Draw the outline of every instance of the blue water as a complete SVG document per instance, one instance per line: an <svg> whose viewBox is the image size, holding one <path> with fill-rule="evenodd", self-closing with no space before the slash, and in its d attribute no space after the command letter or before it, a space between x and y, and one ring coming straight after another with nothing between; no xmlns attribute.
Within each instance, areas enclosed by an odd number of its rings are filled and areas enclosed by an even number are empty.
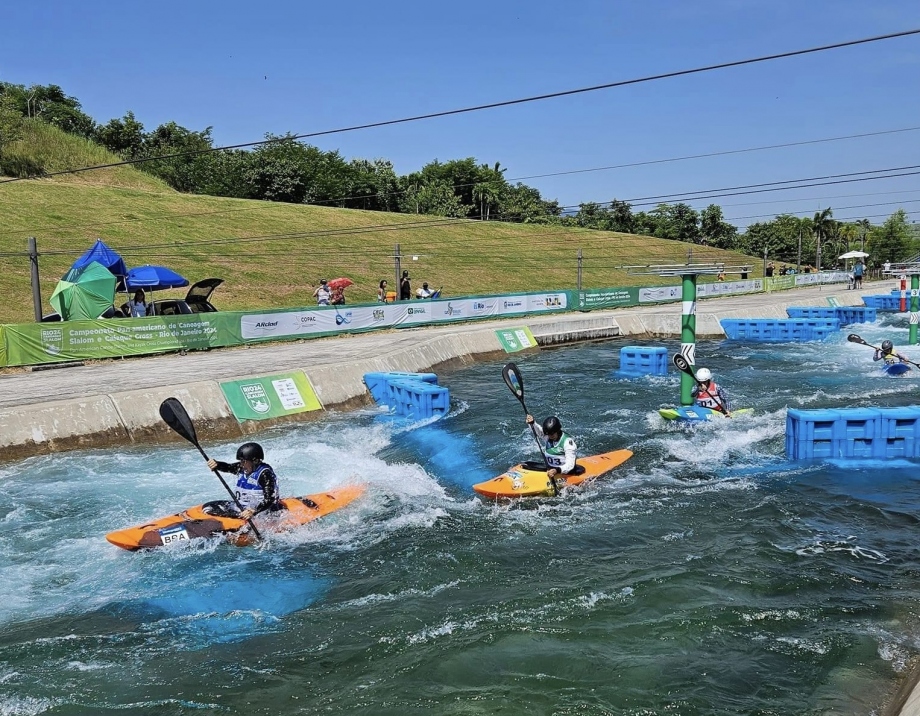
<svg viewBox="0 0 920 716"><path fill-rule="evenodd" d="M500 379L501 362L481 363L440 377L452 391L452 412L440 421L410 426L369 409L258 434L287 494L309 494L355 479L369 483L368 494L347 509L252 549L209 541L141 553L119 551L103 534L221 496L222 488L188 444L150 449L131 447L39 457L0 467L0 715L63 714L866 714L879 713L920 651L917 464L909 461L790 463L784 457L785 408L916 404L920 377L887 378L871 360L871 349L844 341L850 331L877 345L886 337L906 345L906 320L884 315L878 324L852 327L824 344L779 345L703 342L696 362L711 368L738 407L756 407L754 414L690 427L665 422L656 409L677 403L679 377L615 378L620 342L590 344L515 357L524 375L528 408L539 417L556 412L586 454L629 447L636 456L610 476L559 498L500 506L474 496L469 486L537 453L520 405ZM227 460L235 447L198 432L209 454Z"/></svg>

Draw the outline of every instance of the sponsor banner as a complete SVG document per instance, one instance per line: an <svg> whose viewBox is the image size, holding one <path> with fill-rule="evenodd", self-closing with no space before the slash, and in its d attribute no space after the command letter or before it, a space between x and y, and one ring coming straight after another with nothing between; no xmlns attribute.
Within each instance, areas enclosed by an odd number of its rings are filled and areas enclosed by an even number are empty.
<svg viewBox="0 0 920 716"><path fill-rule="evenodd" d="M745 280L729 281L698 284L697 289L697 296L700 298L733 294L756 292L763 291L763 279L756 279L754 280Z"/></svg>
<svg viewBox="0 0 920 716"><path fill-rule="evenodd" d="M323 409L305 374L301 370L295 372L250 378L245 380L221 381L220 386L234 415L239 421L275 418L298 413Z"/></svg>
<svg viewBox="0 0 920 716"><path fill-rule="evenodd" d="M529 327L525 327L496 330L496 334L501 344L507 353L511 353L516 352L537 346L537 342Z"/></svg>
<svg viewBox="0 0 920 716"><path fill-rule="evenodd" d="M845 272L835 271L824 271L819 273L797 274L794 277L796 286L842 282L849 282L849 274Z"/></svg>
<svg viewBox="0 0 920 716"><path fill-rule="evenodd" d="M678 285L676 286L664 286L658 287L640 288L638 294L640 303L657 302L668 302L681 300L682 296L682 287Z"/></svg>
<svg viewBox="0 0 920 716"><path fill-rule="evenodd" d="M794 288L796 284L796 275L784 275L786 276L772 277L768 277L764 279L764 281L767 292L771 292L777 290L785 290Z"/></svg>
<svg viewBox="0 0 920 716"><path fill-rule="evenodd" d="M619 288L577 291L578 309L598 309L637 305L639 301L639 289L634 287Z"/></svg>
<svg viewBox="0 0 920 716"><path fill-rule="evenodd" d="M9 325L3 327L3 342L6 349L6 365L29 365L63 361L151 354L166 351L188 349L201 349L238 344L242 342L238 329L239 313L207 313L199 314L129 319L105 319Z"/></svg>

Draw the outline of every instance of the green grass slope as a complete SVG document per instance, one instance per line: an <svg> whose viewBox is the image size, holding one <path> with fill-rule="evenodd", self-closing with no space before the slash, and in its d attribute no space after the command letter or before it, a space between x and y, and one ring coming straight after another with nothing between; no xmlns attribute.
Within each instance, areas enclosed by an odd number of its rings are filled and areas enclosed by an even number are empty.
<svg viewBox="0 0 920 716"><path fill-rule="evenodd" d="M349 303L374 300L379 280L386 278L395 289L394 254L398 243L404 268L410 269L413 290L426 280L432 289L443 286L445 296L525 290L563 289L576 287L579 248L583 253L583 288L674 283L628 272L623 266L686 262L691 247L693 262L748 263L758 276L761 262L754 257L649 237L551 226L521 225L340 209L180 194L129 166L52 180L31 180L0 185L0 323L33 321L27 237L37 237L43 312L51 311L48 299L60 277L97 236L122 254L129 267L150 263L168 266L194 281L214 276L226 279L212 299L223 311L311 305L313 288L321 278L350 277L355 283L346 293ZM40 143L48 155L46 170L111 161L111 155L80 153L93 147L70 147L64 136L59 156L48 143ZM155 298L183 296L182 289L158 293Z"/></svg>

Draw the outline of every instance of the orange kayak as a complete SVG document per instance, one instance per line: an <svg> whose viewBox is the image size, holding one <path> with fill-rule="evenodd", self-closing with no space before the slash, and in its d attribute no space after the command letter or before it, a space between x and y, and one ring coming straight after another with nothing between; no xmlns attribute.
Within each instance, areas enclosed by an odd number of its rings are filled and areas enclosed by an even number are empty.
<svg viewBox="0 0 920 716"><path fill-rule="evenodd" d="M522 463L511 468L506 472L490 480L473 485L473 490L479 494L492 498L512 498L536 496L550 496L554 495L552 485L546 473L546 468L542 461ZM606 473L625 462L633 455L632 451L624 449L577 459L576 472L572 474L557 476L556 481L559 488L577 485Z"/></svg>
<svg viewBox="0 0 920 716"><path fill-rule="evenodd" d="M255 542L244 520L224 515L224 508L228 501L216 501L193 507L176 514L147 523L107 534L105 539L122 549L133 550L187 542L195 538L226 535L228 541L238 545L246 545ZM352 485L302 497L285 498L281 501L286 509L275 512L258 514L254 519L257 528L263 532L275 532L293 529L345 507L366 492L366 485Z"/></svg>

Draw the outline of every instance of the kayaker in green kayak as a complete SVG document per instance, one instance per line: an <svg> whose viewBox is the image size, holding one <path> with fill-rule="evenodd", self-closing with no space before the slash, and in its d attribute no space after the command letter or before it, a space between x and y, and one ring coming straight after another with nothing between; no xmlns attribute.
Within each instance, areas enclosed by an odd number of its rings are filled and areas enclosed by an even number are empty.
<svg viewBox="0 0 920 716"><path fill-rule="evenodd" d="M577 445L573 438L563 431L560 420L555 416L547 417L541 425L536 423L532 415L527 414L525 419L527 424L533 427L538 436L545 441L545 455L548 468L547 475L551 480L560 474L569 474L575 469L577 456Z"/></svg>
<svg viewBox="0 0 920 716"><path fill-rule="evenodd" d="M884 360L886 364L905 363L910 363L909 359L894 350L893 341L885 339L882 343L880 349L876 348L873 360L875 361Z"/></svg>
<svg viewBox="0 0 920 716"><path fill-rule="evenodd" d="M723 388L713 380L711 371L706 368L700 368L696 373L697 384L692 389L691 394L698 406L724 413L726 417L730 417L730 411L729 400Z"/></svg>

